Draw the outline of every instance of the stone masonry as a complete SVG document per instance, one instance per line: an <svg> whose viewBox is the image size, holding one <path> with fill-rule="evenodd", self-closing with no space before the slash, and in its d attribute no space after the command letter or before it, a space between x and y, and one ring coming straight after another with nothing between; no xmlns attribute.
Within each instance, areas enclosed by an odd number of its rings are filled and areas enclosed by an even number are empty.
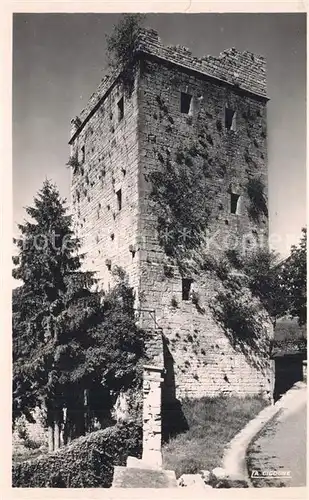
<svg viewBox="0 0 309 500"><path fill-rule="evenodd" d="M208 305L218 287L216 281L201 273L199 279L189 284L192 290L198 291L203 311L202 315L191 299L183 295L184 280L191 277L181 275L176 266L168 276L165 271L166 256L158 240L157 221L149 195L151 191L149 174L160 167L160 156L175 155L180 145L190 145L199 138L206 143L216 162L224 167L222 176L210 183L209 190L216 189L218 193L212 208L210 230L216 235L219 247L229 235L247 238L268 237L268 219L266 215L256 224L248 216L248 196L244 187L249 178L258 174L267 189L266 76L266 63L263 57L229 48L218 57L206 56L198 60L184 47L165 47L154 30L143 30L136 56L136 74L132 93L128 95L124 92L117 72L104 78L77 120L72 121L70 145L72 157L78 155L79 167L72 170L71 201L75 232L83 239L83 250L86 254L85 267L98 273L102 287L106 289L113 285L112 270L117 265L125 270L136 293L136 307L140 312L140 325L146 328L160 329L163 335L166 376L164 387L171 398L213 396L219 393L255 394L261 392L270 397L273 381L271 362L265 361L264 369L259 369L250 364L244 355L233 348L221 327L214 320ZM270 326L265 319L265 328L271 336ZM233 198L236 209L231 211Z"/></svg>

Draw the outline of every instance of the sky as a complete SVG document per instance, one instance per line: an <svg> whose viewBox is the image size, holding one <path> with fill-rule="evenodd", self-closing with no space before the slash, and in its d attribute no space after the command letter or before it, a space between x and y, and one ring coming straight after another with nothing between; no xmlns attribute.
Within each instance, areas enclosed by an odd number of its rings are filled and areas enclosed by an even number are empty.
<svg viewBox="0 0 309 500"><path fill-rule="evenodd" d="M66 165L69 155L68 147L70 120L81 111L107 71L105 35L110 33L114 24L119 20L119 14L14 14L13 27L13 233L18 234L16 224L23 222L25 215L24 207L32 204L33 198L47 177L56 183L62 196L69 199L69 171ZM234 47L241 51L248 50L267 57L268 105L269 201L270 225L270 244L283 256L288 255L291 244L298 243L302 226L306 225L306 14L218 14L147 14L145 25L157 30L162 41L166 44L187 46L197 58L207 54L215 56L229 47Z"/></svg>

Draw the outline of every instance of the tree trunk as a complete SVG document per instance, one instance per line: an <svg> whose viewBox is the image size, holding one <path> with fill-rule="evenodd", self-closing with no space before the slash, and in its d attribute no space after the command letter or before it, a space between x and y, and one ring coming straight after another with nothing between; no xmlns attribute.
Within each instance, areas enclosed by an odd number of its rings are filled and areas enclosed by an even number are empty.
<svg viewBox="0 0 309 500"><path fill-rule="evenodd" d="M53 422L52 413L50 409L47 410L48 428L48 450L49 452L54 451L54 427Z"/></svg>
<svg viewBox="0 0 309 500"><path fill-rule="evenodd" d="M86 389L84 389L84 416L83 414L84 422L84 431L85 435L88 431L89 433L89 391Z"/></svg>
<svg viewBox="0 0 309 500"><path fill-rule="evenodd" d="M60 423L59 419L60 418L56 418L54 422L54 450L56 450L60 448ZM56 416L58 417L58 415Z"/></svg>
<svg viewBox="0 0 309 500"><path fill-rule="evenodd" d="M54 451L54 429L52 425L49 425L48 428L48 451L50 452Z"/></svg>
<svg viewBox="0 0 309 500"><path fill-rule="evenodd" d="M72 421L71 412L69 408L67 408L66 413L65 423L64 428L64 443L65 445L70 443L72 439L72 430L73 432L72 425L73 425Z"/></svg>

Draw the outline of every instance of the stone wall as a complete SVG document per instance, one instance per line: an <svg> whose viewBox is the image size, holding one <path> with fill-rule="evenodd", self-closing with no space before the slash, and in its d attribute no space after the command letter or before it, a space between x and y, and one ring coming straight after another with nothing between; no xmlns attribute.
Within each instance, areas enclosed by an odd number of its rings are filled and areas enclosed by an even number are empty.
<svg viewBox="0 0 309 500"><path fill-rule="evenodd" d="M190 148L199 138L203 141L216 169L218 164L227 166L224 173L209 181L209 190L217 190L211 216L210 233L216 235L217 246L210 250L215 256L221 251L228 236L252 240L268 237L268 221L266 216L254 224L248 214L249 199L245 187L249 178L258 175L263 181L267 190L266 105L266 100L241 92L239 88L212 81L199 74L194 74L160 60L144 57L141 67L141 79L139 88L140 188L141 225L139 234L141 289L144 300L143 307L155 310L157 324L164 332L167 371L165 384L172 394L174 384L176 397L199 397L205 395L215 395L219 392L245 394L261 392L270 395L272 388L272 364L266 361L263 371L255 368L242 353L236 353L222 329L214 320L209 305L221 284L207 273L201 274L192 285L200 298L199 308L190 300L182 301L182 278L176 266L172 269L172 277L165 274L166 256L158 243L157 224L154 205L149 197L152 187L148 181L150 173L159 169L162 161L168 159L173 162L180 146ZM236 131L225 129L225 106L236 110ZM181 113L180 104L181 91L192 96L190 114ZM230 213L231 189L240 194L240 205L237 215ZM266 315L263 315L265 330L270 336L272 330ZM191 56L185 58L186 64ZM167 51L164 56L169 57Z"/></svg>
<svg viewBox="0 0 309 500"><path fill-rule="evenodd" d="M138 232L138 163L139 159L137 129L137 92L136 87L130 97L125 95L120 84L114 85L96 110L78 130L72 128L71 157L77 154L80 165L75 174L72 168L71 195L71 203L75 232L83 241L83 250L86 254L85 269L97 271L101 286L106 290L113 284L111 269L117 265L127 270L131 285L137 288L138 280L137 259L134 251ZM123 98L123 116L120 120L120 110L118 104ZM121 190L121 201L119 198Z"/></svg>
<svg viewBox="0 0 309 500"><path fill-rule="evenodd" d="M143 310L140 321L142 327L160 329L163 333L166 371L165 384L173 397L215 395L219 392L245 394L263 392L268 395L272 388L272 366L268 359L263 361L263 368L259 369L240 352L235 351L221 327L214 321L209 305L220 284L207 273L202 273L192 286L200 295L200 309L190 300L182 300L182 277L176 267L168 278L165 271L166 256L158 242L157 221L153 204L149 198L151 186L147 179L150 173L160 168L160 158L175 157L178 146L189 147L198 140L203 144L212 160L213 168L221 167L221 173L210 180L208 190L216 193L210 220L210 229L219 245L212 251L216 256L221 250L226 237L237 235L248 239L268 236L268 217L264 216L254 224L248 214L248 198L245 187L249 178L259 176L267 187L266 106L266 75L264 58L250 53L229 49L216 58L210 56L200 59L194 58L188 50L182 47L164 47L153 29L142 33L137 54L139 65L132 96L124 95L116 74L104 79L81 114L79 124L72 130L71 155L77 150L82 162L82 170L72 175L72 206L76 231L83 239L83 249L87 254L86 267L97 271L103 287L108 288L112 283L111 270L115 264L124 268L137 292L137 306ZM190 113L181 113L180 105L181 92L191 96ZM236 112L236 121L229 131L225 127L226 107ZM231 193L240 195L237 214L230 213ZM265 315L261 314L261 321L267 334L271 335L271 327ZM124 97L123 119L119 120L119 100ZM121 189L122 205L119 211L117 193Z"/></svg>

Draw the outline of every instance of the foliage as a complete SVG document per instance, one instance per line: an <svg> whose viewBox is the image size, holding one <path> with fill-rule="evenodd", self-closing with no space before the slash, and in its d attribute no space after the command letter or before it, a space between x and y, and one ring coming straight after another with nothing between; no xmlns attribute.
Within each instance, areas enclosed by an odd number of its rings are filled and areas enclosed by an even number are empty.
<svg viewBox="0 0 309 500"><path fill-rule="evenodd" d="M268 217L268 212L267 203L265 195L265 187L263 181L259 178L255 178L248 179L247 188L247 192L250 202L249 213L253 220L259 221L261 216Z"/></svg>
<svg viewBox="0 0 309 500"><path fill-rule="evenodd" d="M297 317L300 325L306 324L307 312L306 287L307 273L306 260L307 262L307 256L306 244L307 232L306 228L302 228L302 236L298 245L292 246L290 255L281 267L281 278L282 284L288 303L288 313L293 317Z"/></svg>
<svg viewBox="0 0 309 500"><path fill-rule="evenodd" d="M245 256L242 260L242 270L246 275L249 288L254 296L258 297L264 307L270 316L274 321L286 312L288 306L287 299L277 266L279 257L277 253L266 248L258 248Z"/></svg>
<svg viewBox="0 0 309 500"><path fill-rule="evenodd" d="M107 387L112 391L117 393L121 390L140 385L142 368L141 361L144 355L144 333L136 327L134 315L134 298L133 291L129 286L122 270L114 269L114 276L117 284L104 298L101 313L101 320L88 330L87 335L88 347L83 351L82 361L72 374L73 379L80 382L87 377L90 383L97 382Z"/></svg>
<svg viewBox="0 0 309 500"><path fill-rule="evenodd" d="M235 250L229 250L225 252L225 258L211 260L210 265L206 262L205 267L215 273L220 280L222 285L211 306L214 317L223 327L233 346L242 350L250 362L261 365L254 353L264 351L265 359L269 357L270 349L270 342L266 330L267 317L265 311L275 325L278 318L288 314L299 317L300 326L306 322L306 233L304 229L302 241L298 247L293 247L290 257L282 264L278 264L279 260L278 254L263 247L259 247L245 254L241 254Z"/></svg>
<svg viewBox="0 0 309 500"><path fill-rule="evenodd" d="M123 424L119 424L77 439L66 447L42 457L13 465L12 478L13 487L32 487L39 488L48 487L71 488L100 487L110 487L112 482L114 465L125 465L128 455L139 456L141 451L141 427L132 421Z"/></svg>
<svg viewBox="0 0 309 500"><path fill-rule="evenodd" d="M106 36L107 48L107 53L110 67L113 69L119 69L121 73L120 77L126 91L131 92L133 86L135 73L134 62L134 57L136 52L140 29L141 24L145 17L143 14L125 14L120 20L118 24L114 25L112 33Z"/></svg>
<svg viewBox="0 0 309 500"><path fill-rule="evenodd" d="M221 462L225 448L234 436L256 415L266 406L266 401L260 396L242 398L234 396L220 396L213 398L204 397L196 400L186 399L182 402L182 410L189 427L189 430L173 438L163 446L163 465L165 469L175 470L177 478L186 473L197 473L202 470L211 470L216 467L222 466Z"/></svg>
<svg viewBox="0 0 309 500"><path fill-rule="evenodd" d="M258 247L243 255L235 250L227 250L225 254L231 267L240 273L243 278L242 282L250 291L254 297L257 297L275 324L276 319L287 313L289 306L287 294L285 288L282 272L279 263L279 255L274 251L264 247ZM227 274L230 272L227 269Z"/></svg>
<svg viewBox="0 0 309 500"><path fill-rule="evenodd" d="M297 318L291 318L287 316L279 318L276 322L274 334L274 339L279 341L292 340L297 340L306 337L306 325L300 326L298 322Z"/></svg>
<svg viewBox="0 0 309 500"><path fill-rule="evenodd" d="M297 353L302 354L306 359L307 353L307 344L306 337L300 337L295 339L273 340L271 344L272 354L285 353L285 354L292 353Z"/></svg>
<svg viewBox="0 0 309 500"><path fill-rule="evenodd" d="M31 421L31 410L38 406L54 412L65 406L74 415L83 419L83 394L86 389L95 405L94 410L102 417L111 408L113 396L117 392L140 382L140 369L139 360L143 354L144 336L136 326L133 311L134 295L122 272L116 269L116 284L114 289L102 299L102 294L94 290L95 280L92 273L80 271L83 255L79 255L80 241L75 238L71 229L71 219L66 214L65 201L60 199L58 190L47 180L32 206L25 209L35 222L19 225L23 238L17 241L19 255L13 259L16 266L12 273L15 278L23 280L23 285L13 292L13 413L15 418L23 414ZM81 421L77 435L85 431ZM38 241L44 241L44 247L37 245ZM102 407L96 407L99 400Z"/></svg>
<svg viewBox="0 0 309 500"><path fill-rule="evenodd" d="M81 166L81 164L78 159L78 154L77 151L74 155L70 156L70 157L66 165L69 167L71 167L73 169L73 173L76 174L80 168Z"/></svg>
<svg viewBox="0 0 309 500"><path fill-rule="evenodd" d="M76 126L74 127L78 128L80 127L82 123L80 118L78 117L80 116L76 116L72 121L72 123Z"/></svg>
<svg viewBox="0 0 309 500"><path fill-rule="evenodd" d="M161 168L150 173L149 178L152 185L151 199L154 200L158 223L159 240L167 255L181 259L193 249L197 248L200 244L208 226L212 203L216 191L209 189L209 177L210 169L208 163L203 157L203 146L192 143L189 148L180 148L175 154L175 158L165 157L159 152Z"/></svg>
<svg viewBox="0 0 309 500"><path fill-rule="evenodd" d="M40 447L40 443L30 438L25 419L20 418L16 426L16 429L18 437L23 443L24 446L29 449L36 449Z"/></svg>
<svg viewBox="0 0 309 500"><path fill-rule="evenodd" d="M225 478L227 479L222 479L215 483L213 487L216 488L248 488L249 486L248 482L246 480L238 479L233 479Z"/></svg>

